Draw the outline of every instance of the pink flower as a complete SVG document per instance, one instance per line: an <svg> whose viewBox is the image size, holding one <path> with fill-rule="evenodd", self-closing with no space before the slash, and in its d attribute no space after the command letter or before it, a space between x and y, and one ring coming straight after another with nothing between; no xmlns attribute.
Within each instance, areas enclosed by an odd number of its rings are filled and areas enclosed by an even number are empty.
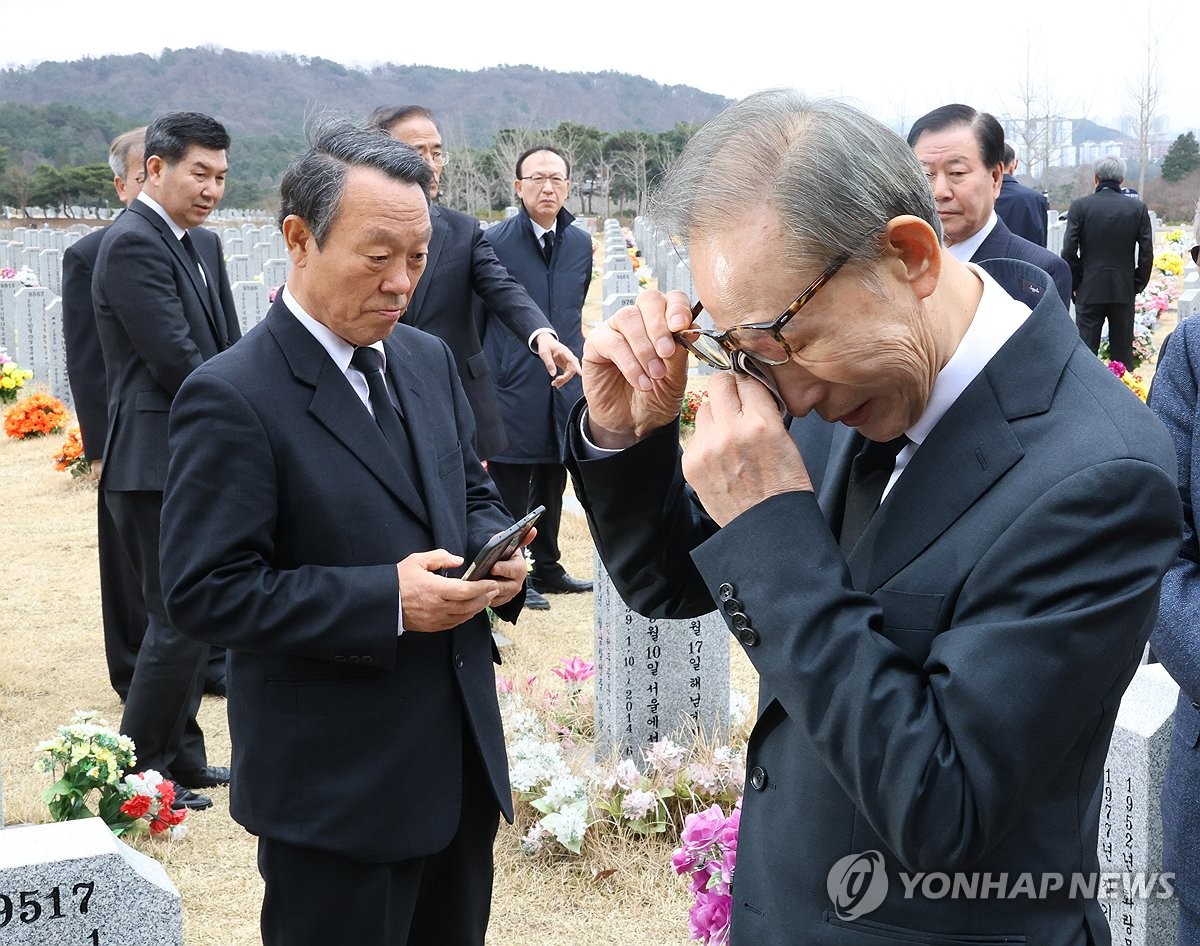
<svg viewBox="0 0 1200 946"><path fill-rule="evenodd" d="M497 692L506 694L514 692L515 686L513 679L502 675L498 675L496 681Z"/></svg>
<svg viewBox="0 0 1200 946"><path fill-rule="evenodd" d="M1109 362L1108 366L1110 371L1118 378L1121 378L1126 372L1126 366L1120 361L1113 360Z"/></svg>
<svg viewBox="0 0 1200 946"><path fill-rule="evenodd" d="M683 830L680 835L681 841L685 846L704 851L712 847L721 836L726 823L726 817L719 805L714 804L706 811L693 813L686 817Z"/></svg>
<svg viewBox="0 0 1200 946"><path fill-rule="evenodd" d="M691 938L703 940L709 946L727 943L728 939L731 914L731 899L727 894L702 891L697 893L695 901L689 912L689 930Z"/></svg>
<svg viewBox="0 0 1200 946"><path fill-rule="evenodd" d="M584 661L580 656L573 656L569 658L561 658L562 669L554 668L553 672L563 680L574 685L580 685L595 674L595 663Z"/></svg>

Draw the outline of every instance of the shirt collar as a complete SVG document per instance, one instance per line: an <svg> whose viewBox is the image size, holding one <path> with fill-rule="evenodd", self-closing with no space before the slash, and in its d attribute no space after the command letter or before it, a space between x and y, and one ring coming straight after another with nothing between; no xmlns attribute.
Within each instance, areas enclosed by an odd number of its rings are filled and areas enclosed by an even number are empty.
<svg viewBox="0 0 1200 946"><path fill-rule="evenodd" d="M290 291L289 287L285 284L282 293L283 302L290 312L313 336L323 347L343 374L348 370L356 347L339 336L328 327L308 314ZM379 352L383 358L383 366L386 370L386 353L381 340L369 346Z"/></svg>
<svg viewBox="0 0 1200 946"><path fill-rule="evenodd" d="M936 378L924 412L906 434L914 444L920 445L970 383L1029 317L1031 309L1023 303L1014 299L983 269L967 262L967 267L983 282L983 293L970 325L954 353Z"/></svg>
<svg viewBox="0 0 1200 946"><path fill-rule="evenodd" d="M169 227L177 240L182 240L182 238L187 231L183 228L178 226L163 207L143 190L139 194L137 199L144 203L163 219Z"/></svg>
<svg viewBox="0 0 1200 946"><path fill-rule="evenodd" d="M990 234L998 222L998 217L994 209L986 224L978 231L968 239L947 248L952 256L961 262L968 263L979 247Z"/></svg>
<svg viewBox="0 0 1200 946"><path fill-rule="evenodd" d="M555 221L555 225L549 228L544 228L531 217L529 217L529 221L533 229L536 239L541 242L545 233L556 233L556 228L557 220Z"/></svg>

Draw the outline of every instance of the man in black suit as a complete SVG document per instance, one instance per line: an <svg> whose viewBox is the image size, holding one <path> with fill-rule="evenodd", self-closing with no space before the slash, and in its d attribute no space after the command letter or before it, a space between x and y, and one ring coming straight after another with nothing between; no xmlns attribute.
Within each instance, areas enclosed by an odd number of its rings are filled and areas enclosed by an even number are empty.
<svg viewBox="0 0 1200 946"><path fill-rule="evenodd" d="M1084 343L1095 353L1099 349L1102 324L1108 319L1110 355L1112 359L1131 367L1135 296L1148 285L1153 265L1153 231L1147 207L1139 198L1122 193L1121 186L1125 172L1125 162L1115 155L1098 160L1094 170L1095 192L1073 201L1069 209L1062 257L1069 265L1073 278L1077 326Z"/></svg>
<svg viewBox="0 0 1200 946"><path fill-rule="evenodd" d="M92 302L91 285L94 265L105 230L95 230L68 247L63 256L62 310L63 330L69 380L85 456L90 461L93 479L100 479L108 424L106 376ZM137 574L119 536L102 495L97 502L97 529L101 609L105 655L110 683L123 701L127 696L139 648L146 629L147 617ZM119 199L126 207L140 192L144 178L143 146L145 127L122 133L111 144L108 160L114 174L114 186Z"/></svg>
<svg viewBox="0 0 1200 946"><path fill-rule="evenodd" d="M451 349L476 420L479 456L486 461L505 447L505 432L488 363L482 348L481 331L475 320L473 294L481 298L491 316L542 361L551 384L559 388L580 372L577 356L557 338L554 328L523 287L498 260L483 235L476 217L432 203L430 209L433 231L430 243L428 266L405 315L406 323L442 338ZM414 148L429 165L433 173L431 198L436 198L446 158L440 133L431 111L420 105L379 107L370 115L370 124Z"/></svg>
<svg viewBox="0 0 1200 946"><path fill-rule="evenodd" d="M482 944L489 914L493 843L501 811L511 821L512 806L485 607L516 620L526 565L519 550L479 581L457 578L489 538L512 522L472 447L475 425L449 350L441 340L399 323L427 260L430 170L413 150L371 130L336 122L315 131L312 148L289 167L281 186L281 225L294 267L266 319L235 347L202 366L186 380L171 411L171 461L163 512L163 574L169 615L187 634L228 647L234 760L231 813L259 839L259 867L266 884L261 930L267 946L347 944Z"/></svg>
<svg viewBox="0 0 1200 946"><path fill-rule="evenodd" d="M153 121L145 133L145 183L137 199L106 231L96 260L92 293L107 379L109 419L100 489L140 580L148 621L126 702L121 731L135 741L139 770L154 769L178 782L177 804L200 809L211 805L210 799L185 789L211 787L228 782L229 769L207 765L202 733L196 721L209 647L179 633L165 615L159 573L159 521L168 460L167 419L173 398L186 376L200 364L241 337L218 236L201 227L224 193L229 136L217 121L200 113L175 112Z"/></svg>
<svg viewBox="0 0 1200 946"><path fill-rule="evenodd" d="M531 550L533 561L525 607L549 609L544 593L578 593L592 590L592 581L571 577L561 564L558 538L567 474L562 462L568 413L583 392L578 378L557 389L546 385L543 373L509 332L488 331L483 342L495 379L508 445L491 459L488 468L509 510L517 517L540 505L545 506ZM561 340L580 356L583 348L582 311L593 268L592 240L586 232L572 225L573 216L563 207L570 189L569 166L565 153L550 143L529 147L517 158L514 185L521 204L518 214L484 232L501 263L522 283L550 321Z"/></svg>
<svg viewBox="0 0 1200 946"><path fill-rule="evenodd" d="M1006 142L1004 146L1004 172L1000 192L995 201L995 211L1013 233L1042 247L1046 247L1048 238L1049 204L1045 195L1020 183L1015 176L1018 160L1013 148Z"/></svg>
<svg viewBox="0 0 1200 946"><path fill-rule="evenodd" d="M651 215L687 245L696 287L716 329L701 329L685 294L648 292L589 334L583 359L585 400L571 421L572 473L606 566L625 602L650 616L687 617L718 608L761 678L759 716L749 741L732 910L732 946L879 946L883 943L1109 943L1109 931L1098 900L1065 893L1073 873L1098 874L1097 839L1104 763L1118 705L1154 625L1161 577L1179 549L1181 512L1170 440L1159 421L1083 346L1047 275L1019 260L961 263L939 244L940 223L921 167L901 139L868 116L839 101L810 102L787 90L753 95L703 126L661 185ZM688 345L731 371L715 372L681 463L677 419L687 379ZM1041 285L1040 303L1033 311L1001 288L1024 279ZM792 415L820 414L823 446ZM944 874L946 887L921 884L919 874Z"/></svg>
<svg viewBox="0 0 1200 946"><path fill-rule="evenodd" d="M1014 234L993 210L1003 177L1003 129L993 116L962 104L950 104L934 110L915 121L906 139L926 171L943 229L946 248L956 260L978 262L995 259L1017 259L1031 263L1051 276L1065 307L1071 306L1071 273L1060 258L1042 247ZM1041 299L1041 282L1018 277L1021 281L1003 288L1033 309Z"/></svg>

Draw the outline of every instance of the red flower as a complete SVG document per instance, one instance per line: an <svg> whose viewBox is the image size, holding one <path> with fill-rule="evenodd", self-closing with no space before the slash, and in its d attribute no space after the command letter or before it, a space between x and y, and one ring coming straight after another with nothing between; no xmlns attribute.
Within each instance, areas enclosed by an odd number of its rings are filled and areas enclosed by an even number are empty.
<svg viewBox="0 0 1200 946"><path fill-rule="evenodd" d="M149 796L141 795L135 795L123 803L120 808L123 813L136 820L145 816L150 810L152 804L152 800Z"/></svg>
<svg viewBox="0 0 1200 946"><path fill-rule="evenodd" d="M161 804L163 808L170 809L174 803L175 795L174 783L168 780L163 780L157 787L160 797Z"/></svg>

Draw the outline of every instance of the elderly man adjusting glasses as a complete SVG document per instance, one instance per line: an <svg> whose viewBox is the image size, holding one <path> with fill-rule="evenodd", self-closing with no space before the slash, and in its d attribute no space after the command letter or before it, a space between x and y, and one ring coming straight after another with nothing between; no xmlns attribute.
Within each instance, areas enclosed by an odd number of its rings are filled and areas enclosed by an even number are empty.
<svg viewBox="0 0 1200 946"><path fill-rule="evenodd" d="M1160 579L1179 545L1180 513L1170 441L1155 418L1084 348L1047 274L1019 260L961 263L942 247L940 224L923 170L903 140L852 107L773 90L731 107L697 134L659 188L656 216L689 250L695 284L716 329L700 332L684 294L648 292L590 334L583 359L585 399L572 415L569 464L607 568L626 602L647 615L685 618L718 608L761 677L760 716L750 739L732 919L732 944L1109 943L1100 903L1053 887L1054 878L1095 871L1100 781L1116 710L1153 626ZM714 374L687 453L680 455L677 420L691 353L717 366L745 369ZM904 881L922 871L975 879L979 897L948 897ZM977 881L1030 872L1036 890L1009 898ZM1033 312L1000 286L1035 281L1043 290Z"/></svg>

